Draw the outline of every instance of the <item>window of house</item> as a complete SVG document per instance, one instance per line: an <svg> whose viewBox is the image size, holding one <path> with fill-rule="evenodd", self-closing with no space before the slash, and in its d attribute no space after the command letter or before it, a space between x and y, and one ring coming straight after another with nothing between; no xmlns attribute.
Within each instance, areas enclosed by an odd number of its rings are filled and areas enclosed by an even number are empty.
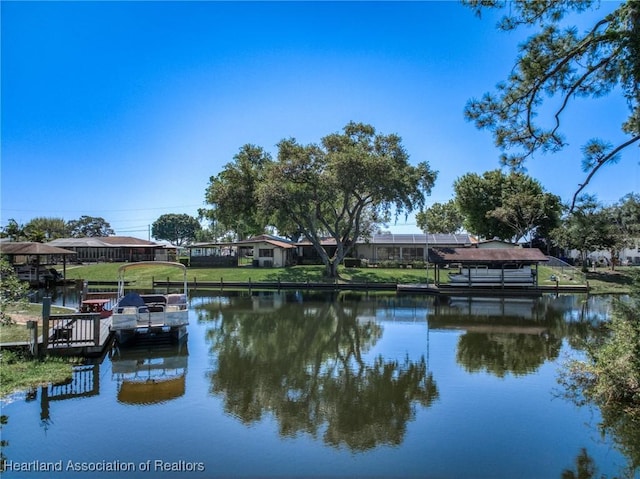
<svg viewBox="0 0 640 479"><path fill-rule="evenodd" d="M273 251L273 249L259 249L259 257L268 257L272 258L274 256Z"/></svg>
<svg viewBox="0 0 640 479"><path fill-rule="evenodd" d="M400 260L400 247L377 247L377 259L381 261L386 260Z"/></svg>
<svg viewBox="0 0 640 479"><path fill-rule="evenodd" d="M424 260L424 248L420 247L406 247L402 249L402 260Z"/></svg>

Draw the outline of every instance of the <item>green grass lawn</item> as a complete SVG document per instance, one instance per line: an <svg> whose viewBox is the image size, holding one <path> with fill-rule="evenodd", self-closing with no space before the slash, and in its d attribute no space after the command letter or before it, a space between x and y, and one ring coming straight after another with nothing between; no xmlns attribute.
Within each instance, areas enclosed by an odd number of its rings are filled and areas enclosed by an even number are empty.
<svg viewBox="0 0 640 479"><path fill-rule="evenodd" d="M256 268L248 266L233 268L188 268L187 280L192 281L205 281L218 282L222 281L245 282L275 281L298 282L323 282L327 280L323 277L324 270L323 266L296 266L284 268ZM426 282L426 270L411 269L351 268L340 267L340 282L382 282L421 283ZM105 263L67 268L67 279L80 279L92 281L115 281L117 277L117 270L122 263ZM150 287L153 280L182 280L182 273L175 268L167 267L155 267L146 269L138 269L127 272L125 279L129 281L131 285L138 287ZM433 270L430 268L430 276L433 280Z"/></svg>
<svg viewBox="0 0 640 479"><path fill-rule="evenodd" d="M72 377L72 372L73 364L78 363L77 359L62 358L54 357L48 357L42 360L23 357L21 354L5 350L0 351L0 397L4 397L13 392L39 386L39 385L51 383L59 383L67 380Z"/></svg>
<svg viewBox="0 0 640 479"><path fill-rule="evenodd" d="M258 282L265 281L302 282L327 282L323 276L324 268L319 266L296 266L284 268L255 268L247 265L235 268L188 268L187 280L191 282ZM615 271L600 269L595 272L582 273L579 269L570 267L560 268L540 265L538 271L540 285L556 285L556 278L559 285L584 285L588 281L593 294L611 293L629 293L631 285L634 267L620 267ZM356 282L376 282L408 284L425 283L427 275L425 269L379 268L350 268L340 267L339 271L340 277L339 281L343 283ZM117 277L117 270L122 263L103 263L69 267L67 269L67 279L80 279L92 281L115 281ZM132 287L150 288L154 279L160 281L168 279L178 281L182 279L180 271L170 267L156 267L144 269L136 269L126 273ZM440 270L440 280L443 283L447 282L447 270ZM434 269L432 265L429 269L430 282L434 282Z"/></svg>
<svg viewBox="0 0 640 479"><path fill-rule="evenodd" d="M640 272L640 268L632 266L618 267L613 271L608 269L600 268L595 271L588 271L587 278L590 287L590 291L594 294L606 293L611 294L626 294L630 293L633 285L634 279Z"/></svg>
<svg viewBox="0 0 640 479"><path fill-rule="evenodd" d="M6 324L0 325L0 343L20 342L29 340L29 331L24 323L19 323L15 324ZM19 315L23 318L26 316L38 321L38 325L40 332L42 327L42 304L30 303L29 304L11 305L7 306L6 313L14 318ZM51 314L62 314L71 312L73 309L55 306L51 306Z"/></svg>
<svg viewBox="0 0 640 479"><path fill-rule="evenodd" d="M25 324L9 324L7 325L0 325L0 343L7 343L29 341L29 331L27 329Z"/></svg>
<svg viewBox="0 0 640 479"><path fill-rule="evenodd" d="M248 266L233 268L188 268L187 279L191 281L210 282L230 281L237 282L284 281L299 282L319 282L328 281L323 276L324 266L296 266L284 268L256 268ZM409 283L425 283L427 275L425 269L379 268L351 268L339 267L340 282L386 282ZM67 279L82 279L92 281L115 281L117 277L117 270L122 263L104 263L67 268ZM126 278L134 287L150 287L153 280L182 280L180 270L169 267L155 267L146 269L137 269L127 272ZM553 274L558 278L561 284L584 284L584 275L573 269L563 270L541 266L539 272L541 284L556 284L550 279ZM440 282L447 282L447 270L440 270ZM434 270L432 266L429 270L430 282L434 280Z"/></svg>

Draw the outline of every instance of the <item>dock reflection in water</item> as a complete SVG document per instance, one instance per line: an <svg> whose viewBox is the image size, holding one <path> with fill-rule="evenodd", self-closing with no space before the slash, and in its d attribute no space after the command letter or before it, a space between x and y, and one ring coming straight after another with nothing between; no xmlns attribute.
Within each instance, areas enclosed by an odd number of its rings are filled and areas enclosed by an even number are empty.
<svg viewBox="0 0 640 479"><path fill-rule="evenodd" d="M429 326L433 329L448 329L465 331L459 336L456 351L456 361L469 373L485 372L502 378L509 373L518 376L534 373L546 362L556 360L560 352L565 331L556 330L560 323L553 320L545 309L545 303L532 299L496 298L456 298L448 304L436 308L433 314L428 315Z"/></svg>
<svg viewBox="0 0 640 479"><path fill-rule="evenodd" d="M147 405L161 403L179 398L185 394L185 389L188 358L188 350L186 340L178 343L159 344L157 343L141 345L130 348L114 348L111 355L112 371L112 376L118 387L117 401L121 403L135 405Z"/></svg>
<svg viewBox="0 0 640 479"><path fill-rule="evenodd" d="M40 387L40 405L41 409L40 418L43 426L48 427L52 420L50 410L51 402L92 397L100 394L100 364L88 364L82 365L74 366L72 376L69 380L61 383L51 384ZM27 397L33 397L35 400L35 390Z"/></svg>

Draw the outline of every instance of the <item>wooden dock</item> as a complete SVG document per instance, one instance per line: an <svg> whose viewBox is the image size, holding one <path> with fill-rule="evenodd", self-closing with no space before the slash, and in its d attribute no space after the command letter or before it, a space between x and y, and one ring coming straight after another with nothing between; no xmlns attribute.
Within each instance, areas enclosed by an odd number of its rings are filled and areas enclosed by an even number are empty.
<svg viewBox="0 0 640 479"><path fill-rule="evenodd" d="M543 294L588 293L589 289L588 285L507 285L475 286L442 284L438 285L430 284L400 284L393 282L384 283L380 282L352 282L348 283L300 282L275 281L243 282L221 281L189 282L189 288L197 289L240 290L303 290L326 291L394 291L398 293L413 294L422 294L436 296L484 296L507 297L535 297ZM153 288L164 288L181 287L183 283L172 281L161 281L153 280Z"/></svg>
<svg viewBox="0 0 640 479"><path fill-rule="evenodd" d="M513 286L506 285L494 286L452 286L448 284L442 284L438 286L430 284L399 284L397 289L398 293L417 294L424 294L436 296L474 296L497 297L536 297L545 294L553 294L588 293L590 288L586 285L547 285Z"/></svg>
<svg viewBox="0 0 640 479"><path fill-rule="evenodd" d="M111 318L102 318L96 313L53 314L43 318L43 334L38 337L38 346L41 353L62 355L81 356L99 356L103 354L111 343L113 336L111 329Z"/></svg>
<svg viewBox="0 0 640 479"><path fill-rule="evenodd" d="M330 282L313 282L307 281L303 282L273 281L242 282L232 281L225 281L221 279L220 281L196 281L188 282L189 289L217 289L221 291L226 290L305 290L336 291L350 290L363 291L373 290L382 291L395 291L398 285L394 282L385 283L379 282L354 282L350 283ZM165 288L182 287L183 283L178 281L165 281L153 280L153 288Z"/></svg>

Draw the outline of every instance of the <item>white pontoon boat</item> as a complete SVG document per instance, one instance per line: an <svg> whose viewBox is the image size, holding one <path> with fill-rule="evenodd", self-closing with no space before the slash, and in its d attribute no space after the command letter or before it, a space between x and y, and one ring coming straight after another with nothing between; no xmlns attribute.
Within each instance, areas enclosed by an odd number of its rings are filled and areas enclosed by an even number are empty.
<svg viewBox="0 0 640 479"><path fill-rule="evenodd" d="M111 328L116 334L117 339L120 344L125 343L137 335L144 335L149 336L161 334L167 334L178 340L186 334L186 328L188 324L187 281L187 274L186 267L180 263L156 261L125 264L118 269L118 288L117 301L112 310L112 323ZM125 294L125 274L127 270L144 267L173 267L183 270L183 282L182 291L178 293L155 294L142 294L131 291Z"/></svg>
<svg viewBox="0 0 640 479"><path fill-rule="evenodd" d="M461 286L531 286L535 285L535 274L529 265L522 266L515 268L497 268L493 269L485 266L462 266L459 273L449 273L450 285Z"/></svg>

